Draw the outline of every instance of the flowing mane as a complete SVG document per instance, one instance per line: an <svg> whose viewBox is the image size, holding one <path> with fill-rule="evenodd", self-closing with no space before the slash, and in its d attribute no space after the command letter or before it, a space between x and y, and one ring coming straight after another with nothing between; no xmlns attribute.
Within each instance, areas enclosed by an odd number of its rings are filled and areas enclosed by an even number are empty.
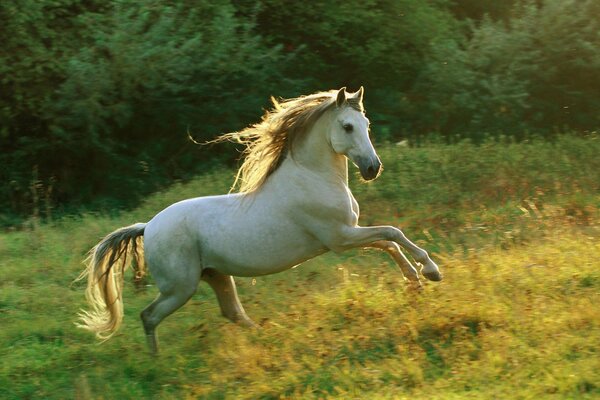
<svg viewBox="0 0 600 400"><path fill-rule="evenodd" d="M228 133L220 136L211 142L218 142L229 141L246 145L243 154L244 160L236 175L232 190L239 186L239 192L248 193L259 189L270 175L278 168L288 152L292 151L293 143L308 131L311 126L328 110L336 105L336 90L333 90L279 101L271 97L273 107L265 112L260 122L237 132ZM347 105L362 112L363 108L362 103L349 99Z"/></svg>

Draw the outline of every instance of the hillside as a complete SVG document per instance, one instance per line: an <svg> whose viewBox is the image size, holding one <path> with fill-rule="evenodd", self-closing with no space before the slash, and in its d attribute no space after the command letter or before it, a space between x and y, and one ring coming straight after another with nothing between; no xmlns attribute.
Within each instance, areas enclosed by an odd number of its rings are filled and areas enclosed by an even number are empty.
<svg viewBox="0 0 600 400"><path fill-rule="evenodd" d="M266 277L236 279L245 310L263 329L250 330L232 324L221 317L212 291L202 284L193 299L158 328L163 353L156 359L148 354L138 314L157 295L150 278L146 287L135 287L128 277L125 289L125 322L117 336L99 345L91 334L74 327L77 312L84 307L83 283L72 283L81 270L85 253L105 234L123 225L147 220L164 207L183 198L227 192L234 171L220 168L147 198L137 209L115 215L89 214L62 218L47 224L33 223L30 230L0 233L0 344L0 397L8 399L117 398L363 398L384 399L597 398L600 394L600 288L600 138L560 136L553 141L532 140L522 143L491 141L478 146L465 142L449 145L430 143L414 148L395 143L378 146L386 170L376 182L365 184L354 178L351 186L361 205L361 222L366 225L384 222L401 226L406 234L429 251L445 274L442 283L427 283L421 292L411 291L386 255L370 251L352 251L342 255L326 254L292 270Z"/></svg>

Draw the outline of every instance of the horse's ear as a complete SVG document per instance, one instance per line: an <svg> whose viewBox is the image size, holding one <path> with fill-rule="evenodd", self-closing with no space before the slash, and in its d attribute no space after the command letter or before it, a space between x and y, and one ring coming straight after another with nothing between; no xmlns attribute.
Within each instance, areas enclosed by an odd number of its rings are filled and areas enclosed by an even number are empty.
<svg viewBox="0 0 600 400"><path fill-rule="evenodd" d="M340 107L346 103L346 89L347 88L343 87L337 92L336 103L337 107Z"/></svg>
<svg viewBox="0 0 600 400"><path fill-rule="evenodd" d="M357 100L359 102L357 103L362 103L364 91L364 87L362 86L361 86L358 91L354 93L351 97L352 98Z"/></svg>

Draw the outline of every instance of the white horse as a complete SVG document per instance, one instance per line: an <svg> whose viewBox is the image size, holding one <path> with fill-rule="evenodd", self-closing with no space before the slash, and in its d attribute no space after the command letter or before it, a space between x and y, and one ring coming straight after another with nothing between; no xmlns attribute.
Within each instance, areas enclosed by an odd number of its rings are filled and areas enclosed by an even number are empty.
<svg viewBox="0 0 600 400"><path fill-rule="evenodd" d="M399 245L407 250L429 280L438 281L442 278L438 268L425 251L406 238L400 230L391 226L362 227L358 225L359 207L348 186L348 158L356 165L365 181L375 179L381 171L381 164L369 137L369 122L362 107L363 87L351 94L343 88L338 91L323 92L277 103L273 98L274 108L266 113L262 122L238 132L224 135L217 140L234 140L247 145L245 160L235 181L240 184L240 193L189 199L171 205L149 221L121 228L106 237L90 251L87 268L80 276L89 278L86 296L92 309L81 314L82 327L94 332L101 338L110 338L119 327L123 316L122 294L123 274L128 265L127 257L133 258L133 266L138 277L144 274L147 266L160 292L157 298L140 314L150 349L155 354L158 350L156 328L163 319L185 304L195 292L200 279L206 281L215 291L223 315L233 321L254 327L239 301L233 276L252 277L280 272L328 251L341 252L350 248L369 247L384 250L392 256L408 280L420 285L417 271L401 251Z"/></svg>

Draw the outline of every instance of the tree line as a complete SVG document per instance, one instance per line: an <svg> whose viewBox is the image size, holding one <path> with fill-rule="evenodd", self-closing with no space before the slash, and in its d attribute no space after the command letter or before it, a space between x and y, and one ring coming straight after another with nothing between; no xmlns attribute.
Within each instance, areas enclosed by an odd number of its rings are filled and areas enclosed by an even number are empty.
<svg viewBox="0 0 600 400"><path fill-rule="evenodd" d="M278 0L187 0L181 1L21 0L0 3L0 174L3 184L0 190L0 224L8 225L33 212L50 214L51 207L67 210L82 207L116 208L139 200L139 196L222 162L232 162L234 153L227 147L198 148L187 136L201 142L257 121L271 96L291 97L332 88L365 86L367 111L373 123L375 141L416 140L431 133L449 141L458 136L476 141L498 135L520 138L532 134L550 137L557 132L592 132L600 126L600 2L596 0L480 0L322 0L309 3Z"/></svg>

